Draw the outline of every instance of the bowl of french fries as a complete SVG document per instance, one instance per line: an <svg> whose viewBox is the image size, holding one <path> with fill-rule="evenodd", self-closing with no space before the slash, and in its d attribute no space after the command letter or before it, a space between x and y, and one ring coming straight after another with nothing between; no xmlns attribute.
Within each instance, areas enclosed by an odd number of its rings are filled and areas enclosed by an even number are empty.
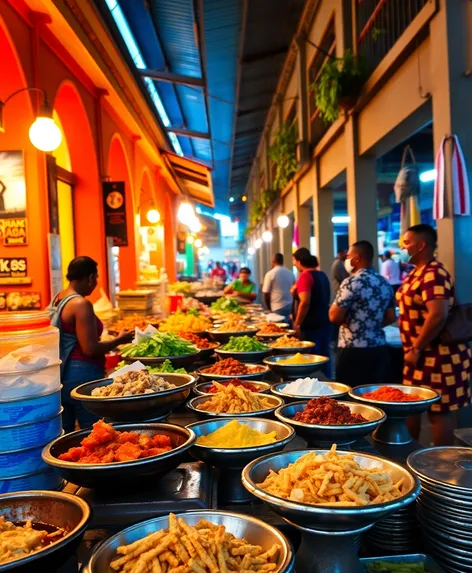
<svg viewBox="0 0 472 573"><path fill-rule="evenodd" d="M233 386L232 384L225 386L215 381L218 391L211 395L198 396L190 400L186 405L188 409L197 415L199 419L204 419L222 417L226 418L231 417L273 417L275 410L284 404L283 400L279 397L251 391L241 386Z"/></svg>
<svg viewBox="0 0 472 573"><path fill-rule="evenodd" d="M253 381L246 381L242 380L241 384L248 387L253 391L266 394L270 393L271 389L271 383L267 382ZM213 385L213 381L209 382L208 381L195 385L192 391L197 395L212 395L216 392L212 389ZM228 385L224 380L225 384L223 385ZM222 382L218 382L219 384Z"/></svg>
<svg viewBox="0 0 472 573"><path fill-rule="evenodd" d="M352 414L358 414L364 418L364 422L340 424L339 425L325 424L315 424L298 421L294 418L297 413L304 411L309 401L305 400L295 402L282 406L275 411L276 418L282 422L291 425L295 430L298 436L304 439L309 445L313 446L328 447L334 443L346 445L354 442L359 439L364 438L377 428L386 418L385 412L377 408L365 405L348 402L339 401L338 403L345 406L350 410Z"/></svg>
<svg viewBox="0 0 472 573"><path fill-rule="evenodd" d="M419 494L420 488L418 480L404 467L387 459L364 453L337 451L335 443L330 450L302 450L282 452L266 455L248 464L242 472L242 483L251 494L267 503L274 511L295 525L309 529L343 532L356 530L371 525L391 513L413 502Z"/></svg>
<svg viewBox="0 0 472 573"><path fill-rule="evenodd" d="M86 573L156 573L214 573L245 572L250 571L256 573L288 573L294 570L294 555L290 543L280 531L259 519L232 512L206 510L208 511L190 511L180 514L155 518L132 526L106 540L94 551L85 569Z"/></svg>

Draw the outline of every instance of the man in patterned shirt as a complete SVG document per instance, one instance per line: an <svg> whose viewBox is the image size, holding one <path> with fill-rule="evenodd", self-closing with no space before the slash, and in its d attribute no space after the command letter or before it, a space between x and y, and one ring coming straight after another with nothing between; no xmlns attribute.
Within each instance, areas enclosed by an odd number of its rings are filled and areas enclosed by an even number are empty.
<svg viewBox="0 0 472 573"><path fill-rule="evenodd" d="M383 327L395 321L394 296L393 289L386 280L373 269L374 248L369 241L358 241L350 247L345 264L350 276L343 281L337 293L329 312L330 321L340 326L336 372L336 380L354 387L363 384L381 384L387 382L390 358Z"/></svg>

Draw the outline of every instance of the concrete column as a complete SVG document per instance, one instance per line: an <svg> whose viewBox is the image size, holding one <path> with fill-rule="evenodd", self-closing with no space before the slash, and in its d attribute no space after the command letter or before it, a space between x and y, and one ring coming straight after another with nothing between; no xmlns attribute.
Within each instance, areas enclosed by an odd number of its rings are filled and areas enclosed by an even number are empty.
<svg viewBox="0 0 472 573"><path fill-rule="evenodd" d="M301 34L296 39L298 50L296 63L297 67L298 101L297 100L298 112L298 136L299 140L298 155L298 160L300 165L305 164L309 159L309 146L308 97L309 97L307 71L308 69L306 57L306 38L305 34Z"/></svg>
<svg viewBox="0 0 472 573"><path fill-rule="evenodd" d="M317 188L314 193L313 198L313 213L317 252L316 255L319 260L321 270L329 275L331 266L334 259L334 250L333 227L332 218L334 210L333 193L331 188Z"/></svg>
<svg viewBox="0 0 472 573"><path fill-rule="evenodd" d="M374 261L377 261L377 195L376 162L375 156L358 155L358 144L356 118L350 115L345 127L346 153L347 166L346 173L347 205L350 219L349 228L349 240L350 244L360 240L369 240L374 247L375 254Z"/></svg>
<svg viewBox="0 0 472 573"><path fill-rule="evenodd" d="M436 154L443 135L454 134L458 136L467 165L469 183L472 187L472 117L470 109L472 98L472 78L466 74L470 64L467 60L466 46L470 46L470 40L467 35L467 22L471 21L469 3L441 0L440 9L430 23L430 33L434 40L431 44L431 64L433 123L434 149ZM457 294L462 303L472 301L472 268L470 264L472 257L472 217L454 216L452 207L453 203L453 196L451 184L451 146L449 141L446 147L446 189L445 218L437 221L438 241L438 257L455 279Z"/></svg>
<svg viewBox="0 0 472 573"><path fill-rule="evenodd" d="M283 254L284 258L284 263L287 268L292 268L292 248L293 228L293 224L291 221L289 225L286 229L278 228L279 238L279 251Z"/></svg>
<svg viewBox="0 0 472 573"><path fill-rule="evenodd" d="M298 226L299 237L300 247L310 248L310 211L309 206L305 205L298 205L298 198L297 201L297 205L295 211L295 220Z"/></svg>

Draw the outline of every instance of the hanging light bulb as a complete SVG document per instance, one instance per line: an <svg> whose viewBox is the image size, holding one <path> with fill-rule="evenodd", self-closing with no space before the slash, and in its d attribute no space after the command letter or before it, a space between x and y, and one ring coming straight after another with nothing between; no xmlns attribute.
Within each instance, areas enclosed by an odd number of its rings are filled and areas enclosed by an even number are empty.
<svg viewBox="0 0 472 573"><path fill-rule="evenodd" d="M149 223L153 224L157 224L160 220L161 216L158 210L154 208L151 209L147 211L146 217Z"/></svg>
<svg viewBox="0 0 472 573"><path fill-rule="evenodd" d="M289 217L286 215L280 215L277 220L277 223L278 227L283 229L288 227L288 226L290 222Z"/></svg>
<svg viewBox="0 0 472 573"><path fill-rule="evenodd" d="M203 244L201 240L202 239L196 239L194 242L195 247L197 248L201 248Z"/></svg>
<svg viewBox="0 0 472 573"><path fill-rule="evenodd" d="M188 226L191 232L194 233L199 233L202 229L202 225L200 221L196 216L189 224Z"/></svg>
<svg viewBox="0 0 472 573"><path fill-rule="evenodd" d="M262 237L263 241L269 243L272 241L273 237L272 232L267 230L263 232Z"/></svg>
<svg viewBox="0 0 472 573"><path fill-rule="evenodd" d="M195 243L195 238L191 235L190 234L187 238L187 243L191 245Z"/></svg>
<svg viewBox="0 0 472 573"><path fill-rule="evenodd" d="M196 217L193 205L187 201L182 201L179 206L177 216L179 221L183 224L188 226Z"/></svg>
<svg viewBox="0 0 472 573"><path fill-rule="evenodd" d="M250 247L247 249L248 255L254 255L256 251L254 247Z"/></svg>
<svg viewBox="0 0 472 573"><path fill-rule="evenodd" d="M60 129L55 122L49 109L43 106L36 119L29 129L29 137L31 142L38 150L46 152L51 152L57 149L61 143L62 139L62 134Z"/></svg>
<svg viewBox="0 0 472 573"><path fill-rule="evenodd" d="M256 249L260 249L262 245L262 240L260 239L256 239L254 243L255 250Z"/></svg>

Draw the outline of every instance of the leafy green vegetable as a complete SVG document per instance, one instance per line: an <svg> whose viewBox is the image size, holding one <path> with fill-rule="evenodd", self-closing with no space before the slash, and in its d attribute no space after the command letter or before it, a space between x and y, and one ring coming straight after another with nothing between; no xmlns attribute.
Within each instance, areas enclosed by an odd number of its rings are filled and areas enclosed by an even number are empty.
<svg viewBox="0 0 472 573"><path fill-rule="evenodd" d="M195 353L198 349L190 342L181 338L174 333L170 332L159 332L154 334L150 337L136 344L130 344L125 346L121 352L122 357L154 357L177 356Z"/></svg>
<svg viewBox="0 0 472 573"><path fill-rule="evenodd" d="M252 337L248 336L232 337L231 336L228 343L221 347L221 350L225 351L240 352L253 352L267 350L268 346Z"/></svg>
<svg viewBox="0 0 472 573"><path fill-rule="evenodd" d="M151 373L168 373L185 374L188 372L183 368L174 368L171 362L168 359L163 362L157 366L152 367L147 365L147 370Z"/></svg>
<svg viewBox="0 0 472 573"><path fill-rule="evenodd" d="M230 312L242 314L246 314L246 310L240 305L232 298L221 297L218 300L211 304L211 309L214 311L226 312Z"/></svg>
<svg viewBox="0 0 472 573"><path fill-rule="evenodd" d="M424 563L420 562L410 563L398 563L383 561L375 561L371 566L370 563L367 567L367 572L370 573L379 572L386 573L427 573Z"/></svg>

